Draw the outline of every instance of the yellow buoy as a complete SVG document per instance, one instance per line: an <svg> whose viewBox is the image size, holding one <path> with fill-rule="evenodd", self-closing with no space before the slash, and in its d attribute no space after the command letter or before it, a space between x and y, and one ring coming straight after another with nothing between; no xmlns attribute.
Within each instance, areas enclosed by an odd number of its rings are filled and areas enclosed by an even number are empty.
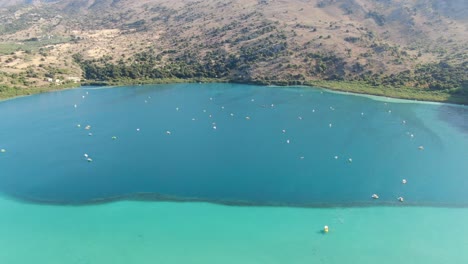
<svg viewBox="0 0 468 264"><path fill-rule="evenodd" d="M328 226L324 226L324 230L323 228L324 233L328 233L329 231L329 227Z"/></svg>

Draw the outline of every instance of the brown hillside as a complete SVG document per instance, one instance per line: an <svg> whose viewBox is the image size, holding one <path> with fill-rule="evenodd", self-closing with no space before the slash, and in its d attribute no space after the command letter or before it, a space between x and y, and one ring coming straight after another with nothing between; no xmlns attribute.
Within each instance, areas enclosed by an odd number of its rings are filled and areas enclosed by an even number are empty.
<svg viewBox="0 0 468 264"><path fill-rule="evenodd" d="M0 83L19 86L36 85L47 85L43 77L62 78L82 75L82 69L72 58L72 54L80 54L82 61L87 61L96 65L145 63L140 57L150 55L156 57L151 61L153 69L161 69L166 75L187 65L200 64L203 69L203 76L245 80L363 80L377 82L403 73L409 76L400 85L426 87L431 85L418 79L416 69L421 65L430 65L442 62L457 67L457 72L466 70L468 49L468 5L466 1L402 0L235 0L228 1L202 0L179 0L175 1L155 0L130 1L122 0L0 1L0 71ZM187 71L195 71L194 76L198 70L195 66L187 66ZM447 87L455 88L467 78Z"/></svg>

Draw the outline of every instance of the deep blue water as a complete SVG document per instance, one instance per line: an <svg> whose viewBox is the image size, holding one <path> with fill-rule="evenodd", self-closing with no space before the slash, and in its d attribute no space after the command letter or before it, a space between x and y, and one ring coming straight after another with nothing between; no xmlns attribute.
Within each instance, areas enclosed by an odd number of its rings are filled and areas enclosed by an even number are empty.
<svg viewBox="0 0 468 264"><path fill-rule="evenodd" d="M19 199L56 203L89 203L101 199L124 198L136 193L149 193L138 197L144 199L198 200L259 205L325 206L367 205L382 204L468 206L468 108L438 104L396 103L375 100L363 97L331 93L319 89L295 87L283 88L228 84L177 84L98 89L88 87L21 98L0 102L0 149L5 149L6 153L0 153L0 192ZM89 154L94 162L86 162L85 153ZM379 200L370 199L373 192L380 196ZM397 201L399 196L405 197L404 204ZM402 179L407 179L408 184L402 184Z"/></svg>

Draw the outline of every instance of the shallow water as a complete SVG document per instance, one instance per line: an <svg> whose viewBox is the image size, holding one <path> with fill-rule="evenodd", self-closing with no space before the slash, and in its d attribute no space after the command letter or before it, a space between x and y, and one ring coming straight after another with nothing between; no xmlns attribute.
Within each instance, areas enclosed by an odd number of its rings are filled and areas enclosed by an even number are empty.
<svg viewBox="0 0 468 264"><path fill-rule="evenodd" d="M467 206L468 136L465 130L468 114L465 108L442 105L383 102L360 97L324 92L320 89L304 88L280 88L227 84L179 84L105 89L84 88L20 98L0 103L0 147L8 151L0 155L0 191L15 198L29 201L64 204L94 203L127 198L138 199L204 201L233 204L252 205L322 206L401 205L395 198L403 196L407 205L452 206ZM376 192L381 198L374 202L369 196ZM94 162L85 162L84 153L88 153ZM402 179L408 179L407 185L401 183Z"/></svg>
<svg viewBox="0 0 468 264"><path fill-rule="evenodd" d="M11 264L45 263L52 264L78 264L177 263L227 263L263 263L267 264L282 263L298 264L305 263L324 263L328 264L351 263L369 264L420 263L430 264L451 263L468 263L468 224L468 209L456 208L382 207L360 208L310 208L232 207L199 203L135 202L121 202L102 205L76 207L24 204L2 199L0 203L0 262ZM329 225L331 231L325 235L320 232L324 225Z"/></svg>

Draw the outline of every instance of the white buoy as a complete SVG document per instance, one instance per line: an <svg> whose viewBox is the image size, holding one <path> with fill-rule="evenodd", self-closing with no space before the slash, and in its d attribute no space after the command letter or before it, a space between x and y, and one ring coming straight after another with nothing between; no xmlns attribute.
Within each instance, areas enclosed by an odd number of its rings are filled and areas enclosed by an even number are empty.
<svg viewBox="0 0 468 264"><path fill-rule="evenodd" d="M192 121L196 121L196 119L194 118L192 118Z"/></svg>
<svg viewBox="0 0 468 264"><path fill-rule="evenodd" d="M232 113L229 115L232 117L235 115Z"/></svg>
<svg viewBox="0 0 468 264"><path fill-rule="evenodd" d="M283 128L282 133L286 133L286 130L284 129Z"/></svg>
<svg viewBox="0 0 468 264"><path fill-rule="evenodd" d="M88 133L88 136L92 136L93 134L92 133Z"/></svg>
<svg viewBox="0 0 468 264"><path fill-rule="evenodd" d="M302 160L306 157L303 156L301 156L300 159Z"/></svg>
<svg viewBox="0 0 468 264"><path fill-rule="evenodd" d="M86 92L86 95L90 94L88 93L90 92Z"/></svg>
<svg viewBox="0 0 468 264"><path fill-rule="evenodd" d="M364 116L364 114L365 113L361 112L361 116Z"/></svg>
<svg viewBox="0 0 468 264"><path fill-rule="evenodd" d="M204 108L203 112L206 113L207 112Z"/></svg>
<svg viewBox="0 0 468 264"><path fill-rule="evenodd" d="M226 108L223 106L220 108L224 110Z"/></svg>
<svg viewBox="0 0 468 264"><path fill-rule="evenodd" d="M216 130L218 128L215 126L213 126L213 129Z"/></svg>
<svg viewBox="0 0 468 264"><path fill-rule="evenodd" d="M286 141L287 144L290 144L290 140L288 138Z"/></svg>
<svg viewBox="0 0 468 264"><path fill-rule="evenodd" d="M255 100L256 99L251 99L251 102L254 102Z"/></svg>
<svg viewBox="0 0 468 264"><path fill-rule="evenodd" d="M74 104L74 108L77 108L77 104Z"/></svg>
<svg viewBox="0 0 468 264"><path fill-rule="evenodd" d="M212 118L212 115L210 113L209 118Z"/></svg>
<svg viewBox="0 0 468 264"><path fill-rule="evenodd" d="M349 158L348 161L350 163L354 162L353 161L352 158Z"/></svg>
<svg viewBox="0 0 468 264"><path fill-rule="evenodd" d="M330 123L329 125L330 129L332 127L332 123Z"/></svg>
<svg viewBox="0 0 468 264"><path fill-rule="evenodd" d="M315 113L315 109L313 109L312 112Z"/></svg>
<svg viewBox="0 0 468 264"><path fill-rule="evenodd" d="M420 150L424 150L424 146L419 146L418 149Z"/></svg>
<svg viewBox="0 0 468 264"><path fill-rule="evenodd" d="M89 155L85 153L83 156L86 158L90 157L89 156Z"/></svg>
<svg viewBox="0 0 468 264"><path fill-rule="evenodd" d="M274 106L274 104L271 104L272 109Z"/></svg>
<svg viewBox="0 0 468 264"><path fill-rule="evenodd" d="M137 128L136 131L139 132L140 130L140 128Z"/></svg>
<svg viewBox="0 0 468 264"><path fill-rule="evenodd" d="M112 136L112 140L116 140L117 138L117 136Z"/></svg>
<svg viewBox="0 0 468 264"><path fill-rule="evenodd" d="M377 194L373 194L371 197L374 199L379 199L379 196Z"/></svg>
<svg viewBox="0 0 468 264"><path fill-rule="evenodd" d="M337 156L333 157L337 160L339 157Z"/></svg>
<svg viewBox="0 0 468 264"><path fill-rule="evenodd" d="M388 113L391 113L393 111L389 110L388 109Z"/></svg>
<svg viewBox="0 0 468 264"><path fill-rule="evenodd" d="M398 197L397 199L399 200L397 201L404 202L404 198L402 197Z"/></svg>
<svg viewBox="0 0 468 264"><path fill-rule="evenodd" d="M414 138L414 134L411 134L410 137L413 138Z"/></svg>
<svg viewBox="0 0 468 264"><path fill-rule="evenodd" d="M85 97L83 94L82 98L84 99Z"/></svg>
<svg viewBox="0 0 468 264"><path fill-rule="evenodd" d="M79 124L77 124L77 127L80 128L82 126Z"/></svg>
<svg viewBox="0 0 468 264"><path fill-rule="evenodd" d="M250 120L250 117L248 116L244 118L247 120Z"/></svg>
<svg viewBox="0 0 468 264"><path fill-rule="evenodd" d="M402 181L402 184L406 184L407 182L406 178L405 180L404 178Z"/></svg>
<svg viewBox="0 0 468 264"><path fill-rule="evenodd" d="M0 153L6 153L6 149L0 149Z"/></svg>
<svg viewBox="0 0 468 264"><path fill-rule="evenodd" d="M401 122L404 124L406 124L406 121L404 120Z"/></svg>
<svg viewBox="0 0 468 264"><path fill-rule="evenodd" d="M171 131L166 131L167 136L168 135L171 135Z"/></svg>
<svg viewBox="0 0 468 264"><path fill-rule="evenodd" d="M88 124L85 128L85 130L90 130L91 128L90 124L89 126Z"/></svg>
<svg viewBox="0 0 468 264"><path fill-rule="evenodd" d="M297 118L300 120L304 119L300 116Z"/></svg>
<svg viewBox="0 0 468 264"><path fill-rule="evenodd" d="M214 99L211 97L208 99L211 101Z"/></svg>
<svg viewBox="0 0 468 264"><path fill-rule="evenodd" d="M176 111L179 111L179 107L176 107Z"/></svg>
<svg viewBox="0 0 468 264"><path fill-rule="evenodd" d="M146 101L145 99L144 103L148 103L147 99Z"/></svg>

